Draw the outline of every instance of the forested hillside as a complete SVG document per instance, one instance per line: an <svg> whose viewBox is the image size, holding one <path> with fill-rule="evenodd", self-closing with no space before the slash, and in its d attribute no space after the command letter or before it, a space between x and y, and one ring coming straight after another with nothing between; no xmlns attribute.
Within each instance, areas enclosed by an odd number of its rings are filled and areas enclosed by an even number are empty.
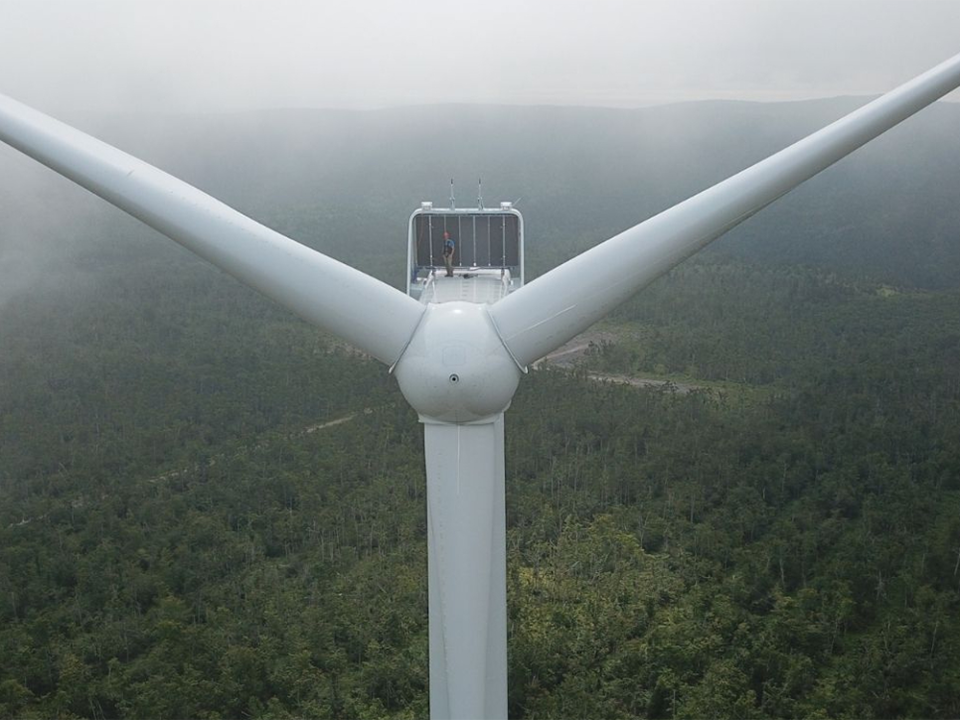
<svg viewBox="0 0 960 720"><path fill-rule="evenodd" d="M958 717L960 707L960 229L955 109L945 105L925 114L787 199L623 306L605 325L608 337L573 371L538 370L525 377L507 417L507 481L510 716L515 717ZM1 155L0 284L0 717L424 717L427 711L426 522L421 430L386 371L138 226L8 153ZM522 200L535 272L747 164L840 113L847 100L791 105L713 104L632 112L491 108L433 108L363 114L294 111L233 117L96 120L108 138L190 180L282 231L395 283L401 280L406 218L419 199L443 200L449 175L483 178L500 197ZM589 372L671 379L701 386L688 393L599 382Z"/></svg>

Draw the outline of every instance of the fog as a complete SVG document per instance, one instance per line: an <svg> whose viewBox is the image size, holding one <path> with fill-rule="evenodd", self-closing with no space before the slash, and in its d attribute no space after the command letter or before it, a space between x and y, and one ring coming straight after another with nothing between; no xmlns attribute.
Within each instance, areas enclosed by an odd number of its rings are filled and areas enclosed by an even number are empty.
<svg viewBox="0 0 960 720"><path fill-rule="evenodd" d="M201 1L185 2L125 2L118 0L6 0L0 12L0 91L54 113L127 109L209 111L277 107L367 108L445 102L580 105L623 107L708 98L772 100L880 93L960 51L960 2L900 1L629 2L608 0L587 3L556 0L463 2L434 0L406 3L379 0L350 3Z"/></svg>
<svg viewBox="0 0 960 720"><path fill-rule="evenodd" d="M196 151L212 146L217 129L181 145L165 119L286 108L341 108L353 111L440 104L602 107L624 109L709 99L776 101L847 95L875 95L895 86L960 51L960 3L944 2L574 2L374 2L343 3L273 2L146 2L47 0L43 3L9 0L0 5L0 91L78 126L191 181L214 178L227 164ZM119 213L5 146L0 146L0 304L24 291L82 281L84 274L69 261L75 243L89 242L99 224L122 222L132 242L148 243L156 238ZM245 142L227 149L242 154L253 195L269 172L283 174L278 158L298 163L301 139L291 136L270 137L270 148ZM454 167L472 178L485 171L471 154L449 149L449 166L435 157L429 167L441 192ZM379 137L340 159L342 167L360 166L379 173L376 156L392 139ZM678 127L676 138L661 133L661 143L676 149L704 144L712 154L726 152ZM493 193L498 186L537 202L518 175L486 178ZM526 134L526 148L558 141L546 131L542 137ZM341 141L332 136L309 147L334 149ZM564 138L559 154L577 146L577 138ZM760 139L754 152L745 152L743 162L759 159ZM492 167L506 166L490 153L483 162ZM407 206L395 218L402 234ZM554 191L534 188L543 197Z"/></svg>

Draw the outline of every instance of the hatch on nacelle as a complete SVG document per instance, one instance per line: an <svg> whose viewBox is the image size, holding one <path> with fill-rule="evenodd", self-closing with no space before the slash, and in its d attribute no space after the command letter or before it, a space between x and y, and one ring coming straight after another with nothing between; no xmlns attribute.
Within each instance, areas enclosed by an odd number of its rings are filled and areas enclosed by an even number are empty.
<svg viewBox="0 0 960 720"><path fill-rule="evenodd" d="M521 214L508 202L502 202L498 208L435 208L431 202L425 202L410 216L409 229L407 289L408 295L426 302L444 302L455 298L476 302L492 302L523 285L524 272L523 251L523 222ZM455 248L450 277L444 262L444 245L446 236L453 240Z"/></svg>

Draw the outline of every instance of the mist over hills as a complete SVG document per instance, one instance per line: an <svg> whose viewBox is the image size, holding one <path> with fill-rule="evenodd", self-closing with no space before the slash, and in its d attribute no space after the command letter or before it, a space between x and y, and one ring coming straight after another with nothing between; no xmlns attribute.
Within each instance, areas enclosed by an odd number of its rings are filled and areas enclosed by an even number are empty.
<svg viewBox="0 0 960 720"><path fill-rule="evenodd" d="M446 205L449 178L455 178L458 205L476 205L476 178L483 177L486 203L519 199L528 227L528 263L533 275L745 168L864 104L860 97L786 103L698 102L633 110L582 108L448 105L368 111L294 109L232 114L151 116L131 115L73 119L77 124L101 138L192 183L279 231L398 284L402 273L407 215L425 198ZM960 285L960 106L940 103L904 123L788 195L716 243L709 251L714 258L778 264L802 263L897 285L942 288ZM64 252L63 229L121 221L125 236L146 236L143 229L42 169L6 150L0 172L5 233L0 247L41 250L43 236L57 237L56 255Z"/></svg>

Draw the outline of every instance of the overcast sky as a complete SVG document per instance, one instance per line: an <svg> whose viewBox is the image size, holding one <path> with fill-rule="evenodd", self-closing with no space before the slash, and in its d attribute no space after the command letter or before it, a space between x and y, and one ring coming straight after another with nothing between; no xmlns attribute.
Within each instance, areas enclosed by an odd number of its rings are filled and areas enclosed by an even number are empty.
<svg viewBox="0 0 960 720"><path fill-rule="evenodd" d="M883 92L960 51L960 1L792 0L687 2L524 0L313 1L165 0L0 0L0 91L51 112L165 108L177 111L209 111L271 107L330 107L365 108L440 102L566 104L624 107L704 98L789 99Z"/></svg>

